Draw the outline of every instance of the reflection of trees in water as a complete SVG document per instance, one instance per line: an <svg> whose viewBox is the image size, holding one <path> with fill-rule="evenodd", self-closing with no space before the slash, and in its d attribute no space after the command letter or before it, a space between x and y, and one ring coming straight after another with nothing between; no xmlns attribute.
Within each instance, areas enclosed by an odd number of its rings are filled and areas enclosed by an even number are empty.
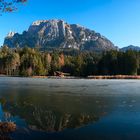
<svg viewBox="0 0 140 140"><path fill-rule="evenodd" d="M41 130L53 132L54 131L61 131L68 128L78 128L89 124L97 121L109 111L111 111L114 105L114 101L108 97L96 97L98 96L92 97L94 96L89 97L83 96L78 97L74 96L50 96L44 97L46 96L40 96L40 94L36 94L36 96L30 95L25 96L21 96L19 93L15 98L11 98L7 101L3 100L3 108L7 115L7 116L11 116L7 113L9 112L12 116L19 116L21 120L25 120L30 129L37 130Z"/></svg>
<svg viewBox="0 0 140 140"><path fill-rule="evenodd" d="M4 105L4 109L8 111L5 113L7 120L9 117L9 119L13 116L17 116L17 115L21 117L21 119L25 119L29 127L30 128L34 130L40 130L53 132L54 131L61 131L68 128L78 128L88 124L91 123L98 121L98 119L100 118L93 114L81 113L76 113L70 114L72 113L59 112L58 110L56 111L51 111L46 109L39 106L35 106L24 102L24 106L23 104L17 104L6 103L8 104Z"/></svg>
<svg viewBox="0 0 140 140"><path fill-rule="evenodd" d="M16 129L16 125L13 121L12 123L10 119L11 118L11 114L8 112L3 112L2 105L3 103L3 106L6 102L6 100L1 98L0 99L0 140L12 140L9 135L11 133L15 131Z"/></svg>
<svg viewBox="0 0 140 140"><path fill-rule="evenodd" d="M61 131L67 128L75 128L80 127L89 123L94 122L98 120L98 117L93 116L95 115L90 116L92 115L82 114L77 114L77 115L66 113L62 114L55 112L49 111L45 111L38 107L38 109L36 106L34 113L33 111L33 116L35 123L40 129L48 131ZM34 127L30 125L31 128L36 128Z"/></svg>

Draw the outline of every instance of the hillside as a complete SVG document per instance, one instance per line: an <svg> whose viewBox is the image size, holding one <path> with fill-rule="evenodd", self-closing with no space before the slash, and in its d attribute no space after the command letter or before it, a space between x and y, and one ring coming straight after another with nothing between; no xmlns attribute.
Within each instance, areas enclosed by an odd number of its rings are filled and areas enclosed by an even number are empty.
<svg viewBox="0 0 140 140"><path fill-rule="evenodd" d="M120 50L126 52L124 51L132 50L136 51L140 51L140 47L131 45L129 45L129 46L121 48Z"/></svg>

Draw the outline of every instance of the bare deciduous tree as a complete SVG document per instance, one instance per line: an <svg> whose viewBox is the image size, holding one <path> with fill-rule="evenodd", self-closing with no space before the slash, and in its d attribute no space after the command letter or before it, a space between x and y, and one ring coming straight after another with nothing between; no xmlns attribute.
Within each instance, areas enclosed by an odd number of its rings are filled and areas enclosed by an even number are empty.
<svg viewBox="0 0 140 140"><path fill-rule="evenodd" d="M17 10L17 4L22 3L24 3L28 1L26 0L0 0L0 13L5 12L12 12L16 10Z"/></svg>

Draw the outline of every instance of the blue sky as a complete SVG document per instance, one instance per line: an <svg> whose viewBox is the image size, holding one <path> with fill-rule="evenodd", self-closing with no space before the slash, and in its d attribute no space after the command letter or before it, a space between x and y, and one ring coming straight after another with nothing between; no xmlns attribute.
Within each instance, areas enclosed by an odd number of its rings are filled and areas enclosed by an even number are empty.
<svg viewBox="0 0 140 140"><path fill-rule="evenodd" d="M25 4L25 6L21 5L18 6L18 11L17 11L13 13L3 13L3 14L0 18L0 45L4 44L3 43L4 38L9 31L11 30L17 32L22 33L22 31L27 30L30 24L34 21L42 19L62 19L68 22L69 23L75 23L80 24L86 27L101 33L101 34L105 36L113 42L116 46L123 47L131 44L135 45L140 46L140 0L28 0L28 3Z"/></svg>

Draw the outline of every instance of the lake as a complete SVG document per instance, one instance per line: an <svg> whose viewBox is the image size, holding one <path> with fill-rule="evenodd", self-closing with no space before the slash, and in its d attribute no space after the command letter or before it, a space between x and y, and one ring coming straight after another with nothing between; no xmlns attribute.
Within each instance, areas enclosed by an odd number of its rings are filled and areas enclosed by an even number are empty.
<svg viewBox="0 0 140 140"><path fill-rule="evenodd" d="M0 77L0 120L5 121L14 121L17 126L17 131L9 135L15 140L125 140L140 139L140 80L97 80L75 79L44 79Z"/></svg>

